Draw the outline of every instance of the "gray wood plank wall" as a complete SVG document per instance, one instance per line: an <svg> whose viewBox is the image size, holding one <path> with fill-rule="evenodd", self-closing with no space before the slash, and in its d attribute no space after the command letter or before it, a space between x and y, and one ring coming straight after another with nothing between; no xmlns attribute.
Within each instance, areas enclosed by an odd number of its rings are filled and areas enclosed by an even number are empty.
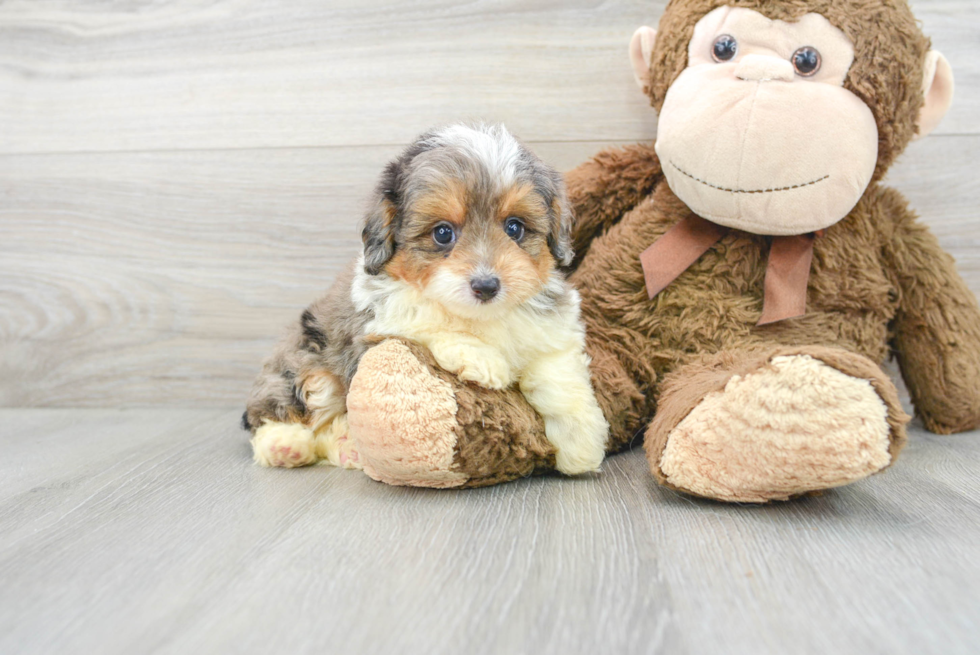
<svg viewBox="0 0 980 655"><path fill-rule="evenodd" d="M640 24L655 25L665 2L632 0L457 3L437 0L351 2L212 0L77 2L0 2L0 407L220 406L241 404L254 373L282 326L321 291L358 247L357 226L364 201L384 162L424 128L461 119L501 120L549 161L566 170L606 145L653 139L657 120L633 82L625 50L631 33ZM953 254L974 291L980 292L980 193L976 154L980 149L980 64L975 56L980 4L969 0L920 0L912 4L936 47L948 55L958 79L955 107L934 135L913 145L890 175Z"/></svg>

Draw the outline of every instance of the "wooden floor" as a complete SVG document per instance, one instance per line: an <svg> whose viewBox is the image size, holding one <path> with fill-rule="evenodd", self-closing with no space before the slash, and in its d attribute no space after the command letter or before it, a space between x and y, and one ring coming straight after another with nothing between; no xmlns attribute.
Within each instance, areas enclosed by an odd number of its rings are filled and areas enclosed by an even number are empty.
<svg viewBox="0 0 980 655"><path fill-rule="evenodd" d="M534 653L588 654L980 653L980 432L943 438L916 428L898 465L880 476L815 498L765 507L722 505L681 496L655 486L640 451L613 457L595 477L530 479L489 489L458 492L391 488L357 473L324 468L288 471L256 469L237 421L251 380L283 325L319 294L359 248L358 221L382 165L417 134L435 125L463 119L502 121L548 161L566 171L606 145L653 140L657 119L633 82L625 48L636 26L657 23L665 0L358 0L167 0L0 0L0 453L0 654L285 653ZM971 289L980 293L980 60L977 56L980 4L974 0L914 0L916 14L957 75L955 106L933 135L912 145L888 175L956 260Z"/></svg>
<svg viewBox="0 0 980 655"><path fill-rule="evenodd" d="M244 436L234 428L236 412L215 410L7 410L0 414L0 653L331 653L473 653L729 653L976 653L980 647L980 433L941 438L917 430L898 465L879 476L816 498L764 507L728 505L692 500L656 486L639 451L612 457L599 475L583 479L537 478L481 490L445 491L397 488L374 482L359 472L317 467L300 470L266 470L251 466Z"/></svg>

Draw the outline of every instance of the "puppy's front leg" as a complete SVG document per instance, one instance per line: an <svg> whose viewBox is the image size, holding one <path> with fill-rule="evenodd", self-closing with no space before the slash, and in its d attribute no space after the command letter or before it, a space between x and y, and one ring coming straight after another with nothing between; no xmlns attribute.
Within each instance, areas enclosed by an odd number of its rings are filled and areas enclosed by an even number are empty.
<svg viewBox="0 0 980 655"><path fill-rule="evenodd" d="M509 364L499 351L472 337L454 334L450 336L439 336L424 340L423 344L428 347L439 366L458 375L461 379L474 382L489 389L504 389L512 383L513 375Z"/></svg>
<svg viewBox="0 0 980 655"><path fill-rule="evenodd" d="M596 401L590 380L587 355L577 350L548 355L535 361L521 375L520 388L528 401L544 419L546 436L557 449L556 465L560 472L571 475L597 470L604 457L609 427Z"/></svg>

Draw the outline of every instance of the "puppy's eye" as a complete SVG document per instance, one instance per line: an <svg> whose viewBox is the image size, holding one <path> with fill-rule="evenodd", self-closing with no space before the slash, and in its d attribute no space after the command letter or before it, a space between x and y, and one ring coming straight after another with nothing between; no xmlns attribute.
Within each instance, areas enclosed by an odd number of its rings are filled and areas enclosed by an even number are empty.
<svg viewBox="0 0 980 655"><path fill-rule="evenodd" d="M728 61L734 58L737 52L738 47L736 39L730 35L722 35L717 38L714 43L712 49L712 57L717 62L721 62Z"/></svg>
<svg viewBox="0 0 980 655"><path fill-rule="evenodd" d="M813 47L806 46L799 49L795 52L792 58L792 62L795 69L798 74L805 77L814 75L819 69L821 65L821 57L819 52Z"/></svg>
<svg viewBox="0 0 980 655"><path fill-rule="evenodd" d="M441 223L434 227L432 232L433 240L438 244L442 246L447 246L452 244L456 238L455 232L452 226L446 223Z"/></svg>
<svg viewBox="0 0 980 655"><path fill-rule="evenodd" d="M506 234L515 241L519 241L525 234L525 228L523 223L519 218L512 217L507 220L504 225L504 229Z"/></svg>

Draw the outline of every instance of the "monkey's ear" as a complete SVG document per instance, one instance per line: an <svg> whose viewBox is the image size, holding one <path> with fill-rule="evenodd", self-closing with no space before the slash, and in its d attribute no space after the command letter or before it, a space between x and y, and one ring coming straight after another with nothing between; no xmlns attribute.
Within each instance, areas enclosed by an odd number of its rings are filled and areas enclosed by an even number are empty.
<svg viewBox="0 0 980 655"><path fill-rule="evenodd" d="M630 58L634 73L634 77L639 87L645 92L649 89L651 82L650 76L653 50L657 32L654 28L643 26L636 30L632 37L630 44Z"/></svg>
<svg viewBox="0 0 980 655"><path fill-rule="evenodd" d="M571 264L574 254L571 243L571 236L573 217L570 207L571 205L563 191L553 200L551 208L553 219L551 230L547 238L549 249L559 267L566 267Z"/></svg>
<svg viewBox="0 0 980 655"><path fill-rule="evenodd" d="M389 199L381 197L371 211L367 215L362 233L362 238L364 250L364 270L371 275L378 275L384 266L395 253L395 219L397 211L394 205Z"/></svg>
<svg viewBox="0 0 980 655"><path fill-rule="evenodd" d="M947 60L939 51L931 50L927 55L924 63L923 90L925 101L917 120L917 134L915 139L922 138L931 132L937 126L947 112L951 105L954 91L954 79L951 67Z"/></svg>

